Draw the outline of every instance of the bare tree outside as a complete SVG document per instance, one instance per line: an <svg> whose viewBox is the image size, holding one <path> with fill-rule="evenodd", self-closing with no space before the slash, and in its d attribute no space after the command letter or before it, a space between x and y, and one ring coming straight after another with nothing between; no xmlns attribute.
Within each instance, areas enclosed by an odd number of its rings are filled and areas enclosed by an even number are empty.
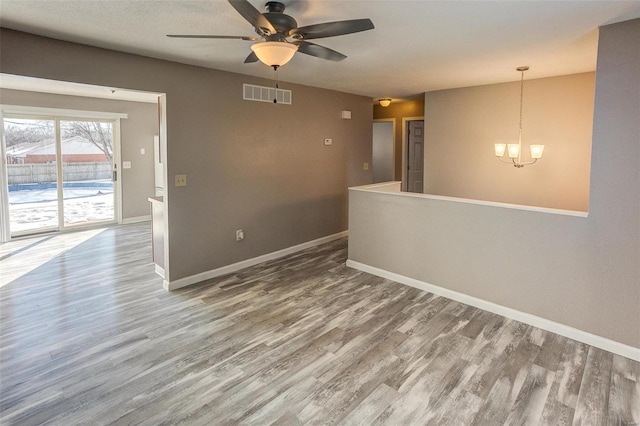
<svg viewBox="0 0 640 426"><path fill-rule="evenodd" d="M96 121L66 121L61 123L64 138L65 137L79 136L91 142L103 152L107 158L109 162L113 163L113 145L112 128L110 123L104 123Z"/></svg>
<svg viewBox="0 0 640 426"><path fill-rule="evenodd" d="M7 148L24 143L36 143L48 139L53 139L55 134L55 129L54 122L50 120L31 120L9 119L4 118L4 133Z"/></svg>
<svg viewBox="0 0 640 426"><path fill-rule="evenodd" d="M110 123L106 123L95 121L61 121L62 138L67 138L77 136L82 137L93 144L103 152L109 162L113 163L113 142L112 127ZM45 140L54 138L55 132L54 122L50 120L31 120L27 121L18 119L4 119L6 147L8 148L25 143L39 143Z"/></svg>

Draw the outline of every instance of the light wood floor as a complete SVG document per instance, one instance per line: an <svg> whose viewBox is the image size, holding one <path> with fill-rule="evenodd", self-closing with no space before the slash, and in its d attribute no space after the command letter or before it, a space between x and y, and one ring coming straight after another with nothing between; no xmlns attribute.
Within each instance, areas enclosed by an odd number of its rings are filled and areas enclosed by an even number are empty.
<svg viewBox="0 0 640 426"><path fill-rule="evenodd" d="M1 247L0 273L5 274L10 260L22 255L23 263L34 262L25 273L0 289L1 340L0 363L1 372L0 421L3 425L200 424L313 425L317 424L410 425L433 424L458 425L544 424L617 425L640 423L640 363L469 306L347 268L345 264L347 241L341 240L183 290L165 292L150 260L150 228L145 224L110 228L83 240L46 261L39 246L52 239L15 242Z"/></svg>

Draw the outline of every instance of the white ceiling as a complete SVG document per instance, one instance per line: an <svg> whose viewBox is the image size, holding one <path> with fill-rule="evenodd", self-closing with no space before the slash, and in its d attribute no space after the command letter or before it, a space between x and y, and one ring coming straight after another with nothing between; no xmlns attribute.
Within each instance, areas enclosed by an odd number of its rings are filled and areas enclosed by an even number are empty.
<svg viewBox="0 0 640 426"><path fill-rule="evenodd" d="M410 98L426 91L518 80L520 76L514 69L520 65L531 65L527 79L569 74L595 70L598 26L640 17L640 1L459 1L285 0L286 13L294 17L300 26L345 19L370 18L376 27L371 31L313 41L346 54L349 58L337 63L297 53L293 60L278 71L281 80L374 97ZM166 34L254 35L253 28L224 0L0 0L0 26L59 39L244 74L272 78L274 72L262 63L244 64L251 42L239 40L200 40L167 38ZM264 11L263 1L249 0L258 10Z"/></svg>

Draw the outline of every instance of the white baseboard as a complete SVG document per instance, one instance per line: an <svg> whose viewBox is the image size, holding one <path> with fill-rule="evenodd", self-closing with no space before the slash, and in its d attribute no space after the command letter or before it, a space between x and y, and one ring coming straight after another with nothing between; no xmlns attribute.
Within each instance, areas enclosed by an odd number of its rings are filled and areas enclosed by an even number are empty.
<svg viewBox="0 0 640 426"><path fill-rule="evenodd" d="M481 299L398 274L352 260L347 260L346 266L365 272L441 296L497 314L548 331L564 336L619 355L640 362L640 349L556 322Z"/></svg>
<svg viewBox="0 0 640 426"><path fill-rule="evenodd" d="M156 274L157 274L163 278L165 278L165 273L164 268L160 267L159 265L155 264L155 270Z"/></svg>
<svg viewBox="0 0 640 426"><path fill-rule="evenodd" d="M348 236L348 231L344 231L339 233L331 235L273 252L225 266L219 268L176 280L172 281L164 280L163 287L167 290L174 290L210 279L232 273L257 264L282 257L344 237Z"/></svg>
<svg viewBox="0 0 640 426"><path fill-rule="evenodd" d="M133 217L122 219L122 224L130 224L151 221L151 215L148 215L144 216Z"/></svg>

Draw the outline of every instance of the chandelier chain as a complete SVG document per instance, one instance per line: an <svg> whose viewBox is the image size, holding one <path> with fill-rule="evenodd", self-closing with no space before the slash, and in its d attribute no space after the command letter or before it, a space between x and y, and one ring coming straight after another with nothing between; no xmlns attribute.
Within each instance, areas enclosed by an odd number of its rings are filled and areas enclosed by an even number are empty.
<svg viewBox="0 0 640 426"><path fill-rule="evenodd" d="M523 97L524 77L524 71L526 70L521 70L521 83L520 102L520 107L519 126L519 130L522 131L522 124L523 104Z"/></svg>

